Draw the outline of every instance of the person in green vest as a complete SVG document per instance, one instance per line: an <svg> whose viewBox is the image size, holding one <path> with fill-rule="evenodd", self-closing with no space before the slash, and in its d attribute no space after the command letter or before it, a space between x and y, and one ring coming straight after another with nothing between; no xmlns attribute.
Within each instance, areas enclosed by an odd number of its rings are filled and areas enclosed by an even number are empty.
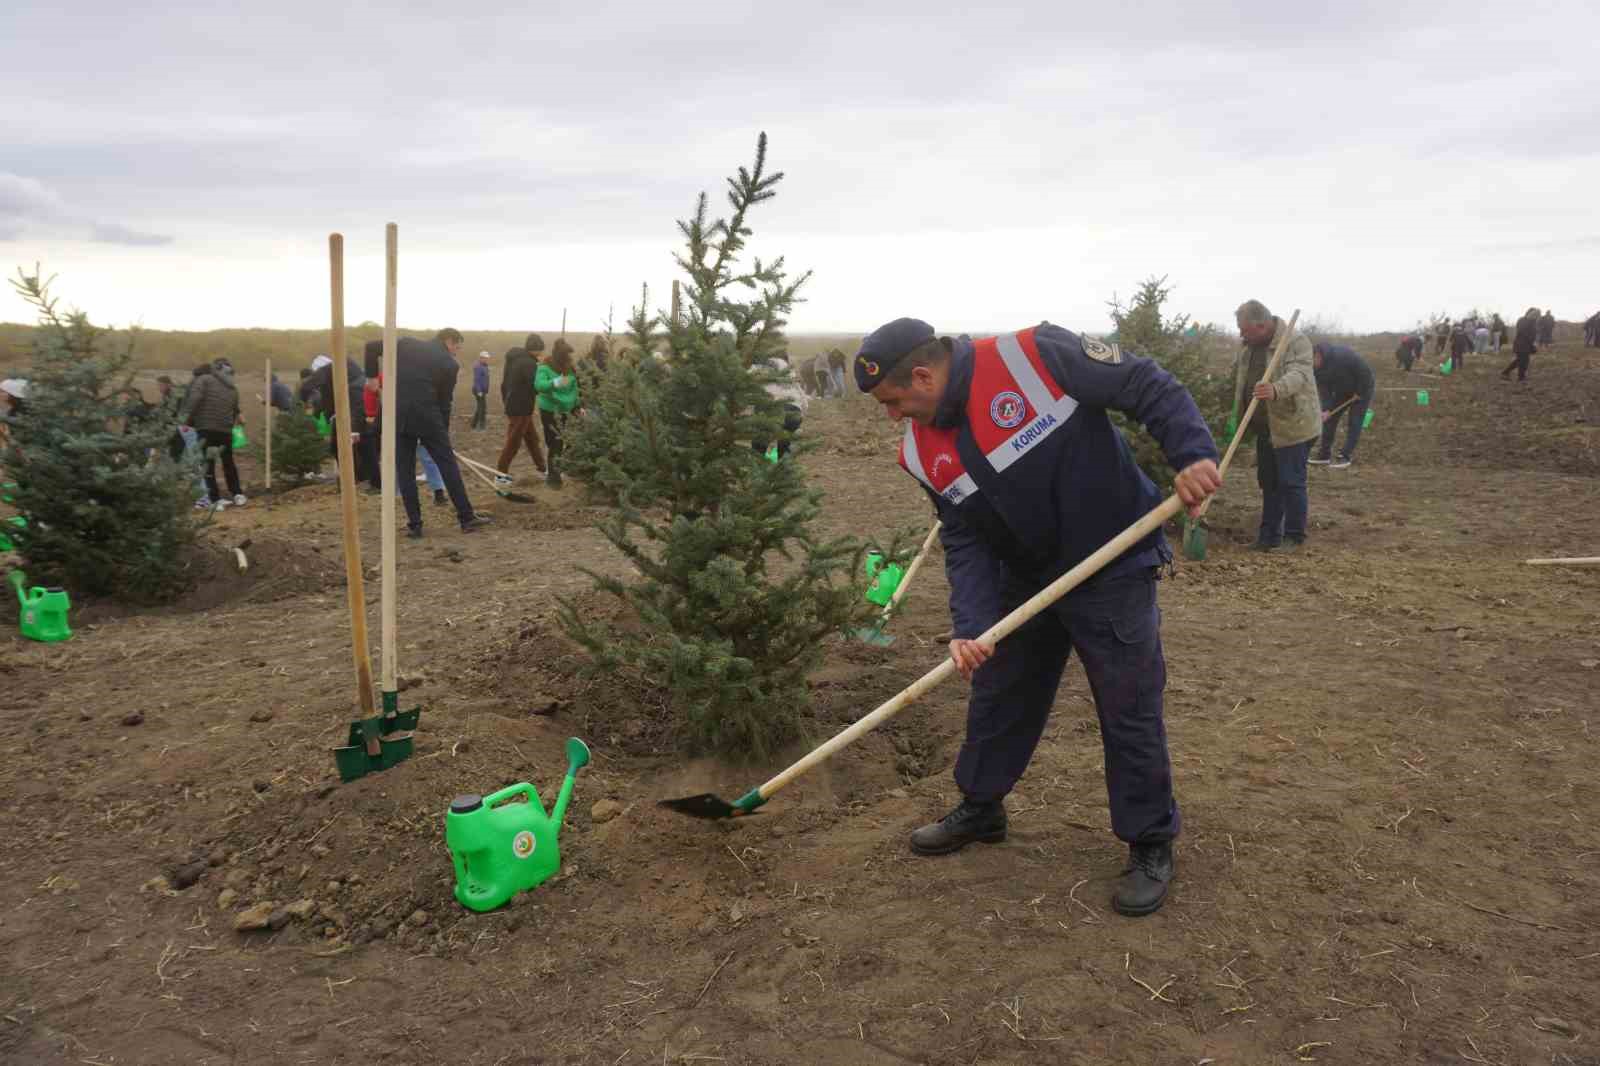
<svg viewBox="0 0 1600 1066"><path fill-rule="evenodd" d="M562 484L559 468L559 459L563 451L562 431L567 418L579 405L579 387L573 359L574 348L562 338L555 341L549 361L539 364L535 382L538 407L548 454L547 484L553 488L560 488Z"/></svg>

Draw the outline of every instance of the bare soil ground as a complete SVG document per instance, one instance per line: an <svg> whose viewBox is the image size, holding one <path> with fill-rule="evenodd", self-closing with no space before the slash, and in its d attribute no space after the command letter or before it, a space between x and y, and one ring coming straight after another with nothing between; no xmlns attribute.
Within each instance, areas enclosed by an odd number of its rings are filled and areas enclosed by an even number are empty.
<svg viewBox="0 0 1600 1066"><path fill-rule="evenodd" d="M666 750L656 695L620 679L584 680L553 619L556 593L590 596L578 567L618 565L574 486L527 508L493 500L494 530L466 538L430 506L428 540L401 544L401 668L424 715L414 758L392 771L340 786L329 754L352 715L352 674L334 492L311 486L218 517L204 579L185 603L155 612L88 607L67 645L0 640L0 1061L20 1063L595 1063L1600 1063L1600 570L1525 567L1527 556L1600 554L1600 357L1570 345L1536 357L1529 386L1501 384L1485 356L1459 378L1403 377L1375 352L1383 387L1431 389L1426 409L1408 391L1383 392L1356 468L1312 471L1313 543L1299 555L1248 554L1258 500L1247 458L1215 509L1210 557L1163 582L1169 729L1186 826L1173 895L1158 916L1126 921L1106 906L1124 851L1109 833L1095 720L1081 672L1069 670L1050 730L1012 803L1012 839L933 861L910 855L904 837L953 801L949 770L962 730L964 691L953 683L776 799L761 817L717 826L661 812L655 799L709 789L736 796L783 763L733 769ZM477 916L455 905L441 827L450 797L528 779L550 796L571 734L594 748L563 833L564 874L500 911ZM823 443L808 459L833 528L871 534L928 521L928 505L893 465L890 428L859 398L814 406L806 428ZM824 737L939 662L947 619L942 567L926 568L888 650L835 642L813 680L812 734ZM235 915L260 901L310 904L280 929L235 933ZM366 563L376 565L378 501L362 499ZM459 433L465 451L492 460L500 421L487 433ZM249 538L252 569L230 574L224 550ZM596 823L592 803L618 801L621 815Z"/></svg>

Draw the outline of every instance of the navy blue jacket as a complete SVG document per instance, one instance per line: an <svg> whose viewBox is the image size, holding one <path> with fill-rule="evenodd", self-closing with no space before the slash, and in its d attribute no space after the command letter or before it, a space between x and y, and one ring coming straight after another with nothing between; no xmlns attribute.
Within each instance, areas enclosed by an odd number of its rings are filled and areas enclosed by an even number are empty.
<svg viewBox="0 0 1600 1066"><path fill-rule="evenodd" d="M935 417L937 427L958 429L958 456L979 489L955 503L929 492L944 526L941 533L950 591L954 637L975 639L1020 601L1066 572L1160 503L1162 495L1140 469L1108 412L1122 410L1144 426L1159 442L1172 468L1180 470L1198 460L1218 458L1218 451L1197 405L1179 382L1154 361L1125 353L1117 364L1090 358L1076 334L1046 323L1034 333L1038 351L1059 386L1079 404L1070 416L1045 439L1003 471L996 471L979 449L968 424L967 398L973 376L973 342L955 340L949 382ZM1159 528L1101 571L1100 577L1161 565L1172 557Z"/></svg>
<svg viewBox="0 0 1600 1066"><path fill-rule="evenodd" d="M403 336L397 341L396 362L396 428L399 433L413 435L447 431L460 366L440 342Z"/></svg>
<svg viewBox="0 0 1600 1066"><path fill-rule="evenodd" d="M1355 394L1371 399L1375 386L1375 374L1369 363L1357 352L1346 346L1335 344L1318 344L1317 349L1322 355L1323 365L1314 371L1322 407L1327 411Z"/></svg>

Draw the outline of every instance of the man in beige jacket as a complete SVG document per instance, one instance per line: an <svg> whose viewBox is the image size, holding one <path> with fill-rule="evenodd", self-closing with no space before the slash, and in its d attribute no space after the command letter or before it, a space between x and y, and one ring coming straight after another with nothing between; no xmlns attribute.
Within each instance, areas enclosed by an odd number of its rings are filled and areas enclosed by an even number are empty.
<svg viewBox="0 0 1600 1066"><path fill-rule="evenodd" d="M1237 309L1236 319L1243 343L1235 362L1235 394L1238 410L1243 411L1253 396L1261 400L1248 428L1255 433L1257 450L1257 479L1263 495L1262 516L1254 551L1295 550L1306 541L1308 513L1307 465L1313 442L1321 436L1321 409L1315 377L1312 343L1304 335L1294 332L1272 377L1265 380L1265 370L1281 331L1289 327L1257 300L1248 300Z"/></svg>

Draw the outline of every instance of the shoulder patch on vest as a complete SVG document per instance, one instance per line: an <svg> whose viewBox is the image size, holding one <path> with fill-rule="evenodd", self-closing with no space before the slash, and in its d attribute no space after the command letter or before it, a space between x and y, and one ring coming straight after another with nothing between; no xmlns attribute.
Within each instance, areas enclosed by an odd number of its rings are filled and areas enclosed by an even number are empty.
<svg viewBox="0 0 1600 1066"><path fill-rule="evenodd" d="M1085 354L1092 359L1109 364L1119 364L1122 360L1122 354L1118 345L1105 343L1085 336L1080 338Z"/></svg>

